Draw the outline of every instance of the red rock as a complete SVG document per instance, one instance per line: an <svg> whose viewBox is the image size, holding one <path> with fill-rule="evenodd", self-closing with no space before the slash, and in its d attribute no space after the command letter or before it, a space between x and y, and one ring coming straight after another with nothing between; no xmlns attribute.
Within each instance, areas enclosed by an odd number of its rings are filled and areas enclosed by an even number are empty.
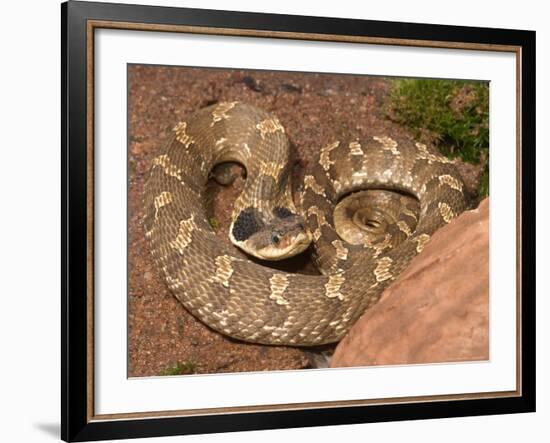
<svg viewBox="0 0 550 443"><path fill-rule="evenodd" d="M489 353L489 199L485 199L476 210L466 212L434 234L431 240L397 281L385 291L379 303L364 314L337 347L331 362L332 367L471 361L488 360Z"/></svg>

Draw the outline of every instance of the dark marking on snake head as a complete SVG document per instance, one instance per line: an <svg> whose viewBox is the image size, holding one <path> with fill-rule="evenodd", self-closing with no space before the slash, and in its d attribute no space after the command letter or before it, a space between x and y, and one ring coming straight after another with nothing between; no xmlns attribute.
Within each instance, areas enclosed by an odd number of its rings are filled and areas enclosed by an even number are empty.
<svg viewBox="0 0 550 443"><path fill-rule="evenodd" d="M280 220L273 222L277 224L284 226L283 231L289 230L290 231L294 230L299 231L305 230L306 222L305 224L305 219L303 216L293 213L289 208L278 206L273 209L273 213L275 217Z"/></svg>
<svg viewBox="0 0 550 443"><path fill-rule="evenodd" d="M285 216L281 216L277 219L274 219L270 224L271 231L281 237L288 235L294 236L305 230L306 223L304 218L300 215L295 214L291 213L288 209L284 208L278 208L284 210ZM275 240L274 243L278 243Z"/></svg>
<svg viewBox="0 0 550 443"><path fill-rule="evenodd" d="M284 207L275 207L273 210L274 215L278 217L279 218L286 218L290 217L294 215L288 208Z"/></svg>
<svg viewBox="0 0 550 443"><path fill-rule="evenodd" d="M260 231L264 227L264 223L261 220L257 209L250 207L243 210L238 216L233 225L232 234L236 241L244 241L251 237L254 234Z"/></svg>

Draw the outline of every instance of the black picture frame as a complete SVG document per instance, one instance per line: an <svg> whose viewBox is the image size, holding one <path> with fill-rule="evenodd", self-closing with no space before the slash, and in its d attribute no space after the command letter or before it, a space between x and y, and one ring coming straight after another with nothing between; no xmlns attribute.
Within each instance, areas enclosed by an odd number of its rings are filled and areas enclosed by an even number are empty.
<svg viewBox="0 0 550 443"><path fill-rule="evenodd" d="M512 413L535 412L535 32L528 31L298 16L70 1L61 5L62 139L62 172L61 177L62 199L62 240L61 307L62 311L61 436L64 441L82 441L300 427ZM106 420L94 419L90 397L90 337L93 332L93 320L90 325L88 292L91 271L89 243L93 237L88 202L88 190L93 184L86 149L90 142L87 129L90 116L87 61L90 20L171 26L185 26L292 33L402 40L410 42L433 42L442 47L451 47L456 43L476 45L502 45L515 47L520 58L521 98L520 139L519 143L521 230L519 242L521 278L519 283L522 296L519 309L520 392L513 395L488 398L383 404L252 412Z"/></svg>

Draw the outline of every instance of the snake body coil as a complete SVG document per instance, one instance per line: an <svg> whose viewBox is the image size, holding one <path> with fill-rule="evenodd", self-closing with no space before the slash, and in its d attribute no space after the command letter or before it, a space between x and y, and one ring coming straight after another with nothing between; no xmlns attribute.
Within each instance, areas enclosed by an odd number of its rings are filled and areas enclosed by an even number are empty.
<svg viewBox="0 0 550 443"><path fill-rule="evenodd" d="M381 134L362 140L334 141L321 148L313 170L305 176L300 204L296 207L292 199L288 143L284 128L274 116L246 104L223 102L201 110L176 126L165 151L154 159L145 191L145 230L153 256L173 293L191 313L219 332L245 341L270 344L317 345L338 341L367 309L377 302L382 292L406 267L439 227L449 222L467 207L460 176L447 158L432 153L422 143L400 142ZM219 242L207 220L204 205L206 185L213 167L223 162L240 162L248 171L245 188L235 203L231 228L231 240L245 251L267 259L270 252L258 253L266 227L277 233L286 225L293 236L293 243L285 244L276 236L271 239L290 256L305 249L313 238L314 258L323 275L305 275L282 272L255 263L230 246ZM366 240L353 241L356 237L337 231L340 221L354 204L343 204L346 196L381 202L388 208L401 207L382 212L376 209L361 209L352 217L365 221Z"/></svg>

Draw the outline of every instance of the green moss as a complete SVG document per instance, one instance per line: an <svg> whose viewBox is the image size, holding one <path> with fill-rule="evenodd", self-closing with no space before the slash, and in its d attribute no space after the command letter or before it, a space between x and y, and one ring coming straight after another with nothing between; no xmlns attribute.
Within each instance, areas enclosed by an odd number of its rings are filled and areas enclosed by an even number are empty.
<svg viewBox="0 0 550 443"><path fill-rule="evenodd" d="M162 371L160 375L165 376L183 375L196 373L197 367L198 366L196 362L192 360L188 360L184 362L179 362L175 365L167 368Z"/></svg>
<svg viewBox="0 0 550 443"><path fill-rule="evenodd" d="M451 158L458 157L467 162L481 164L484 170L478 191L480 198L488 195L489 121L489 83L483 82L452 80L418 79L396 79L391 81L390 95L386 112L391 119L412 129L416 137L424 141L433 142L443 154Z"/></svg>
<svg viewBox="0 0 550 443"><path fill-rule="evenodd" d="M480 199L487 197L489 194L489 171L488 166L487 164L482 174L480 179L480 183L478 189L478 195Z"/></svg>

